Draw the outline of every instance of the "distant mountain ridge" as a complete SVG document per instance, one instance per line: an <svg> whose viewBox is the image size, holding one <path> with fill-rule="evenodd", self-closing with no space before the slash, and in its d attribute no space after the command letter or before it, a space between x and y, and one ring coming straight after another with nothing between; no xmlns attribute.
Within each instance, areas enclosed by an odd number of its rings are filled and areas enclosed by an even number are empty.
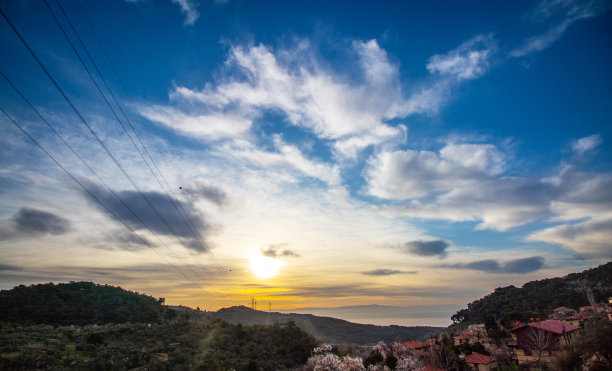
<svg viewBox="0 0 612 371"><path fill-rule="evenodd" d="M395 325L383 326L359 324L335 318L317 316L310 314L300 314L294 313L286 314L275 312L258 311L244 306L236 306L228 308L223 308L216 312L208 313L222 320L232 323L239 323L247 325L258 324L267 324L293 322L299 327L321 341L334 344L344 344L371 345L379 341L390 342L423 339L440 331L442 327L420 326L408 327Z"/></svg>
<svg viewBox="0 0 612 371"><path fill-rule="evenodd" d="M527 282L520 288L510 286L498 288L492 293L468 304L466 309L461 309L451 318L455 324L466 324L484 321L485 315L489 315L505 323L516 318L524 320L533 317L545 318L557 308L563 306L576 309L582 306L590 305L586 292L586 287L591 290L596 301L600 302L607 301L612 295L612 261L594 268L578 273L574 273L561 277L545 279Z"/></svg>

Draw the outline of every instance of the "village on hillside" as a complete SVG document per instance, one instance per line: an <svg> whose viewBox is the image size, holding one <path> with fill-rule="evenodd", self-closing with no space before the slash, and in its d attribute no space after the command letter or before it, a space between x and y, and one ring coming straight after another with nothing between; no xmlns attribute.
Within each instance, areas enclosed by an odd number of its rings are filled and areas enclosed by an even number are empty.
<svg viewBox="0 0 612 371"><path fill-rule="evenodd" d="M425 341L408 341L401 343L390 344L380 343L368 351L363 359L350 354L340 357L334 354L347 353L341 347L332 350L332 346L324 346L317 348L305 367L306 370L409 370L432 371L471 370L480 371L533 370L610 370L612 365L609 331L601 331L605 326L609 327L612 322L612 298L607 303L585 306L575 309L563 307L558 308L545 319L533 318L526 322L514 321L510 328L505 328L495 321L471 325L457 334L443 332L436 338L432 338Z"/></svg>
<svg viewBox="0 0 612 371"><path fill-rule="evenodd" d="M526 323L515 321L513 328L504 328L498 324L496 328L488 328L484 323L470 325L467 329L452 337L452 345L467 350L469 354L462 353L458 356L473 370L480 371L499 370L501 363L508 365L515 364L521 369L558 369L553 365L559 365L562 358L569 358L568 352L572 352L568 346L579 336L584 336L585 324L597 321L612 321L612 297L608 303L580 307L576 310L571 308L559 307L545 319L532 318ZM401 344L414 349L414 354L425 361L436 351L440 349L440 344L448 342L447 334L442 333L439 338L421 342L411 341ZM581 353L581 369L588 370L611 369L612 355L596 352L585 359ZM425 370L444 370L431 366L425 366ZM612 339L607 339L608 344Z"/></svg>

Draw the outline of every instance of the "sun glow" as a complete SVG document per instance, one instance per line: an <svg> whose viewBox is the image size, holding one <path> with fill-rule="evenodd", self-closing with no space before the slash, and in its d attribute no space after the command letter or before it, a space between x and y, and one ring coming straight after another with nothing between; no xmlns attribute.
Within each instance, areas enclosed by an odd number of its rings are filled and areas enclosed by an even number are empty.
<svg viewBox="0 0 612 371"><path fill-rule="evenodd" d="M266 279L274 277L278 272L279 268L282 266L282 262L278 260L272 258L261 256L255 256L250 259L249 266L252 272L258 277L262 279Z"/></svg>

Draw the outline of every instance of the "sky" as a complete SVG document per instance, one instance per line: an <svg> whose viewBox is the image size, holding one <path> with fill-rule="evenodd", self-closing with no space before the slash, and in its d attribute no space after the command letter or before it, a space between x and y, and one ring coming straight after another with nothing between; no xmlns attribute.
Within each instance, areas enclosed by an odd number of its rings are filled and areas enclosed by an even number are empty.
<svg viewBox="0 0 612 371"><path fill-rule="evenodd" d="M447 326L456 310L500 287L581 271L611 261L612 249L612 4L606 0L369 2L365 1L75 0L20 1L1 1L0 36L0 129L0 288L47 282L94 281L166 298L166 302L211 310L258 301L257 309L330 315L362 323Z"/></svg>

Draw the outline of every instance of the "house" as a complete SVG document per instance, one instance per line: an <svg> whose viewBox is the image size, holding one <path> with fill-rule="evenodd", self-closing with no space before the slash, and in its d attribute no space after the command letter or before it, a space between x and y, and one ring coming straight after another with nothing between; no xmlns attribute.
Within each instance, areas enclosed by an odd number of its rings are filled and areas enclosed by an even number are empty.
<svg viewBox="0 0 612 371"><path fill-rule="evenodd" d="M424 342L412 341L405 342L400 345L414 349L414 354L418 356L423 355L428 352L432 352L440 348L436 343L436 339L430 339Z"/></svg>
<svg viewBox="0 0 612 371"><path fill-rule="evenodd" d="M469 355L468 355L463 358L473 370L480 371L487 371L492 370L495 366L495 360L489 356L475 352Z"/></svg>
<svg viewBox="0 0 612 371"><path fill-rule="evenodd" d="M465 331L460 334L461 335L455 336L453 337L455 345L458 346L462 344L465 344L478 341L478 338L473 335L475 334L471 331Z"/></svg>
<svg viewBox="0 0 612 371"><path fill-rule="evenodd" d="M571 324L575 326L580 326L580 322L585 318L588 318L586 317L582 318L584 317L577 315L573 315L575 316L570 316L559 319L560 322Z"/></svg>
<svg viewBox="0 0 612 371"><path fill-rule="evenodd" d="M553 313L553 319L559 319L572 316L576 316L577 312L573 309L564 307L560 307L556 309L555 309Z"/></svg>
<svg viewBox="0 0 612 371"><path fill-rule="evenodd" d="M511 330L511 335L514 341L515 349L519 364L539 363L543 361L548 363L555 358L559 347L568 343L575 332L579 327L574 325L556 320L546 320L544 321L536 321L523 325L521 325Z"/></svg>
<svg viewBox="0 0 612 371"><path fill-rule="evenodd" d="M423 342L424 347L425 347L433 351L437 350L440 348L438 344L437 343L436 339L432 339L429 339Z"/></svg>
<svg viewBox="0 0 612 371"><path fill-rule="evenodd" d="M580 315L587 316L593 316L595 313L593 306L584 306L579 308L580 314Z"/></svg>

